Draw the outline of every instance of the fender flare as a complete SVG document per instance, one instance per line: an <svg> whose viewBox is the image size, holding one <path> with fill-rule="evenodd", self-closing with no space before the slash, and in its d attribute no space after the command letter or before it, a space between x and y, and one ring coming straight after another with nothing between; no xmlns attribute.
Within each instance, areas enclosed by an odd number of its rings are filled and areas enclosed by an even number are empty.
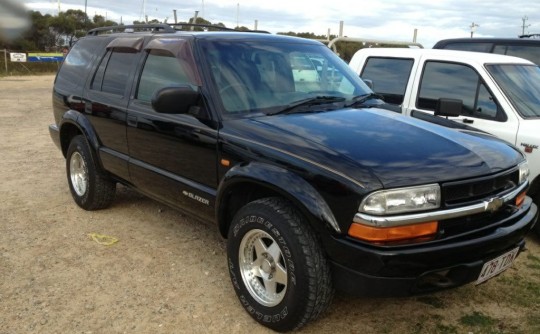
<svg viewBox="0 0 540 334"><path fill-rule="evenodd" d="M59 125L60 141L64 157L66 157L68 148L71 140L75 134L73 132L74 127L77 133L82 134L88 144L95 166L104 172L105 170L101 161L99 153L100 142L98 138L97 134L88 118L83 115L79 112L72 110L68 110L64 115Z"/></svg>
<svg viewBox="0 0 540 334"><path fill-rule="evenodd" d="M300 207L301 211L309 214L316 220L321 222L337 233L341 233L341 230L330 208L326 202L316 189L304 179L296 174L286 169L273 165L257 162L250 162L252 163L234 166L227 172L220 183L217 191L216 206L216 219L221 234L226 238L229 223L226 219L227 204L230 196L230 190L239 185L256 184L282 196Z"/></svg>
<svg viewBox="0 0 540 334"><path fill-rule="evenodd" d="M69 131L68 129L72 126L76 127L78 131L85 137L92 151L96 156L100 145L99 142L98 137L92 125L88 119L79 112L74 110L69 110L64 113L61 121L59 125L60 140L63 154L65 155L70 142L71 136L69 136Z"/></svg>

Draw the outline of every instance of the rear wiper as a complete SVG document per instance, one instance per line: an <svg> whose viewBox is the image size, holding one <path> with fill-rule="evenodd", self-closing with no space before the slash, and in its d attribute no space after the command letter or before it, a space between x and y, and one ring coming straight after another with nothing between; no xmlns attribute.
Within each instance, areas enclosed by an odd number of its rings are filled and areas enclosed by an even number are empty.
<svg viewBox="0 0 540 334"><path fill-rule="evenodd" d="M306 107L328 103L339 102L345 101L345 97L331 96L316 96L305 99L297 101L286 106L282 109L272 113L267 114L270 115L274 115L291 113L296 112L306 112L306 109L299 111L298 109L302 107Z"/></svg>
<svg viewBox="0 0 540 334"><path fill-rule="evenodd" d="M374 93L369 93L365 94L356 96L352 99L353 102L345 106L348 107L358 107L364 105L366 101L376 99L384 101L384 99L381 95Z"/></svg>

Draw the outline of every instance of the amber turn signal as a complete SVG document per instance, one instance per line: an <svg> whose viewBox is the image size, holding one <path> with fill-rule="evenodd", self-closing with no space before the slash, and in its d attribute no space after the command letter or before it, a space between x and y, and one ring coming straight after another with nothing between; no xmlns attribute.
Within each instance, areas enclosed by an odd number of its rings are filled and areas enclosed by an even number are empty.
<svg viewBox="0 0 540 334"><path fill-rule="evenodd" d="M526 192L522 192L524 193L520 193L516 198L515 203L517 207L520 207L523 203L525 199L526 195Z"/></svg>
<svg viewBox="0 0 540 334"><path fill-rule="evenodd" d="M393 242L420 239L423 241L431 240L436 234L438 228L438 224L437 220L432 222L428 222L410 225L390 227L376 227L355 223L352 224L349 229L348 234L352 237L362 240L374 243L389 243Z"/></svg>

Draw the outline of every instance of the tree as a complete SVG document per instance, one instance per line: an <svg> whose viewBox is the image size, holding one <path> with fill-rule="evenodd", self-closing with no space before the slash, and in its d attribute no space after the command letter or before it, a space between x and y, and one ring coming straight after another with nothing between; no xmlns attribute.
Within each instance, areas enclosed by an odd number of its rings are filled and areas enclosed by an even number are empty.
<svg viewBox="0 0 540 334"><path fill-rule="evenodd" d="M104 16L95 14L92 20L93 23L91 28L104 27L109 26L113 26L118 25L117 23L111 20L106 20Z"/></svg>
<svg viewBox="0 0 540 334"><path fill-rule="evenodd" d="M61 12L50 20L50 26L56 37L57 45L60 46L60 41L64 36L70 46L71 46L76 38L79 38L85 35L87 30L91 27L91 25L86 14L81 10L74 10L70 9L65 12Z"/></svg>

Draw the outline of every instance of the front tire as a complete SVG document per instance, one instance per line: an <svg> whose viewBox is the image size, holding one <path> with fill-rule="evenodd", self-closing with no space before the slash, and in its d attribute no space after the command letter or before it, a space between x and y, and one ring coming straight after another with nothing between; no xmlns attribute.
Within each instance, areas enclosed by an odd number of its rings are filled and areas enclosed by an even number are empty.
<svg viewBox="0 0 540 334"><path fill-rule="evenodd" d="M79 135L73 138L68 148L66 158L66 170L68 182L73 199L80 207L86 210L94 210L103 209L111 205L115 195L116 183L99 170L91 153L87 143L83 136Z"/></svg>
<svg viewBox="0 0 540 334"><path fill-rule="evenodd" d="M319 316L329 305L333 296L333 290L329 265L313 232L310 227L292 205L280 198L266 198L249 203L236 214L229 230L227 250L230 275L233 285L242 305L253 318L263 325L277 331L287 331L297 329Z"/></svg>

